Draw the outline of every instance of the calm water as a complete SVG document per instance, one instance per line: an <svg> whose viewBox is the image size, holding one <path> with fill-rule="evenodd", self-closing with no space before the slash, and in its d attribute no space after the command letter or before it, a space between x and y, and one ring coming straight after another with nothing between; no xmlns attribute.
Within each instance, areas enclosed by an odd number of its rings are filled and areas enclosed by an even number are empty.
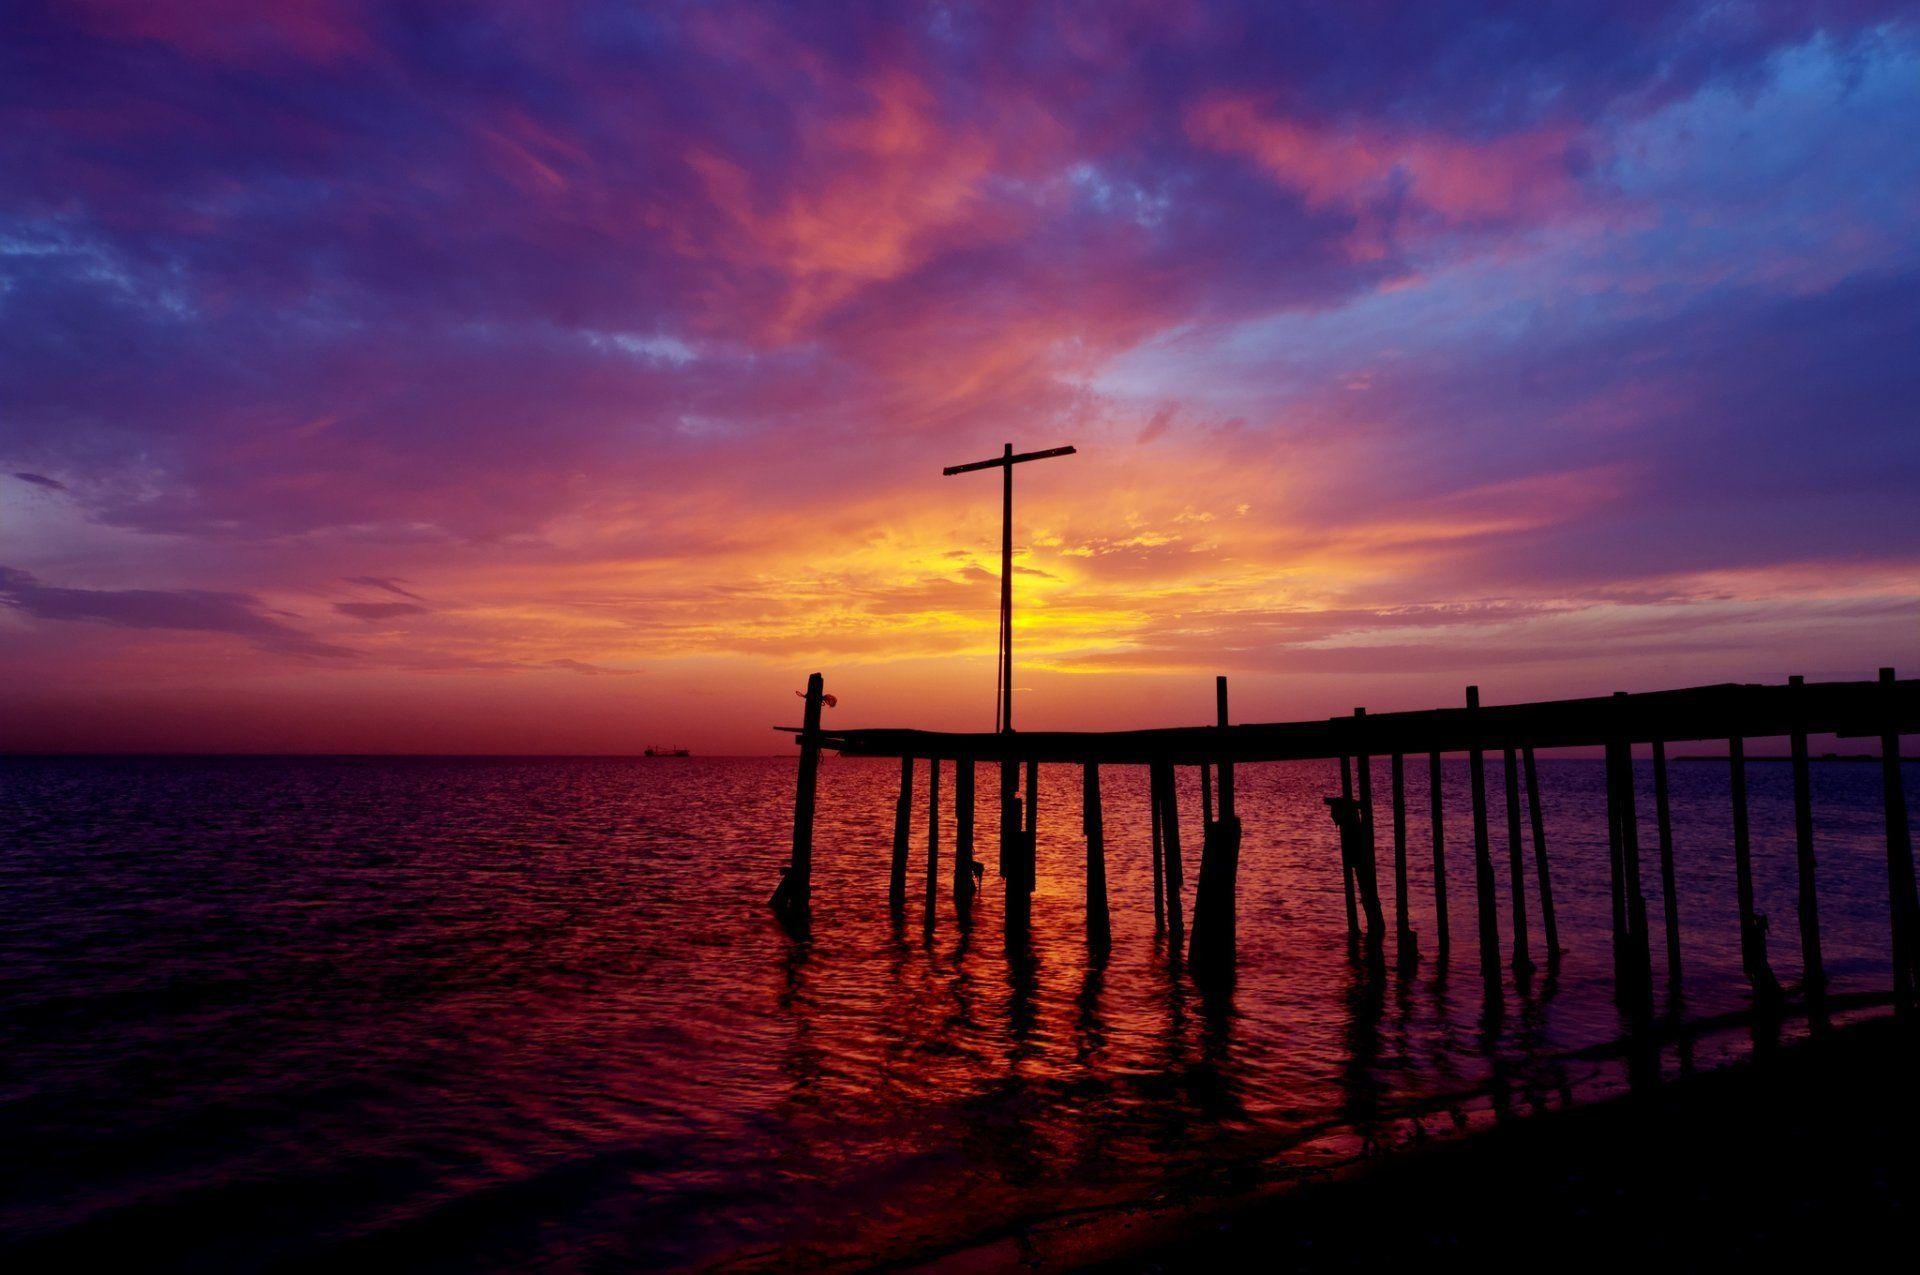
<svg viewBox="0 0 1920 1275"><path fill-rule="evenodd" d="M1411 903L1424 957L1416 974L1373 984L1346 959L1338 861L1322 796L1339 790L1331 765L1243 767L1240 982L1227 1003L1202 1000L1153 935L1144 769L1104 771L1114 942L1103 964L1083 944L1077 768L1042 772L1040 886L1029 958L1008 959L993 869L971 939L954 926L944 869L936 927L921 924L924 824L916 832L908 923L892 924L885 901L895 764L822 762L814 941L795 946L766 912L791 825L791 760L0 760L0 1231L18 1259L131 1247L146 1264L236 1267L401 1258L429 1267L582 1269L910 1256L976 1240L1064 1211L1220 1190L1427 1127L1523 1112L1617 1082L1617 1063L1579 1049L1620 1035L1611 995L1601 765L1542 759L1541 776L1566 964L1487 1019L1476 974L1465 763L1447 769L1454 943L1449 975L1434 968L1425 761L1409 768ZM1889 979L1878 767L1815 765L1827 966L1838 989L1883 990ZM1741 1008L1725 764L1674 765L1688 1018ZM1755 764L1749 768L1759 899L1782 980L1798 977L1789 768ZM1499 764L1488 767L1504 944L1508 895ZM1661 947L1648 768L1639 775L1657 964ZM1199 840L1194 776L1183 775L1189 913ZM1391 917L1391 835L1383 800L1381 862ZM1746 1037L1694 1046L1701 1066Z"/></svg>

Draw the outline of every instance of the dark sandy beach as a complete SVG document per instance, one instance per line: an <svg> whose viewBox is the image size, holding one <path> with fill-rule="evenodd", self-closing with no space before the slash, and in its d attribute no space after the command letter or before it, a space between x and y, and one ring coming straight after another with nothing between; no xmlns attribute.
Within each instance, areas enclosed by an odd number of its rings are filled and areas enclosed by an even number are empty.
<svg viewBox="0 0 1920 1275"><path fill-rule="evenodd" d="M1029 1243L1022 1257L1043 1268L1139 1271L1246 1267L1302 1271L1359 1270L1536 1269L1544 1265L1648 1270L1830 1269L1890 1253L1909 1241L1920 1199L1920 1102L1913 1085L1920 1038L1890 1020L1878 1018L1631 1096L1512 1122L1463 1139L1440 1141L1250 1199L1225 1201L1183 1213L1118 1219Z"/></svg>

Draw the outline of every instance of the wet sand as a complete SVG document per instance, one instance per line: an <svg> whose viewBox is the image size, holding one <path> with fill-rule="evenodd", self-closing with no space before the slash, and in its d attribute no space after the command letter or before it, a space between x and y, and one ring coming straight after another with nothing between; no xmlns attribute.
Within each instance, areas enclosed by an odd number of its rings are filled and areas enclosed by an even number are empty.
<svg viewBox="0 0 1920 1275"><path fill-rule="evenodd" d="M1144 1271L1253 1267L1297 1271L1595 1268L1616 1264L1623 1270L1823 1269L1901 1251L1920 1217L1920 1035L1883 1017L1775 1048L1741 1062L1668 1082L1649 1092L1522 1118L1458 1139L1442 1139L1245 1196L1132 1211L1030 1232L935 1262L937 1268Z"/></svg>

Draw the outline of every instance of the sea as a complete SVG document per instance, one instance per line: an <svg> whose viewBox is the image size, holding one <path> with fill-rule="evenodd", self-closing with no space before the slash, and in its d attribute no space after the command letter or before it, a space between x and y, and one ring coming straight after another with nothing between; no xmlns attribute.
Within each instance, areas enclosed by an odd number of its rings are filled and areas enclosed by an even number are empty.
<svg viewBox="0 0 1920 1275"><path fill-rule="evenodd" d="M1104 953L1087 942L1080 768L1042 767L1032 933L1008 942L986 774L979 784L984 890L965 928L951 899L953 767L944 768L935 898L927 908L926 763L918 766L906 911L887 903L898 763L828 757L820 764L813 929L804 940L782 931L767 906L790 847L796 766L791 758L0 758L0 1262L18 1271L130 1260L152 1271L383 1268L463 1271L857 1267L987 1253L1058 1226L1233 1195L1735 1059L1809 1027L1799 1015L1757 1026L1740 966L1727 761L1670 762L1680 971L1668 969L1649 762L1636 773L1658 1025L1623 1046L1631 1020L1614 998L1603 764L1542 756L1538 774L1563 958L1549 970L1528 840L1524 867L1534 976L1514 978L1504 768L1489 758L1488 805L1503 965L1499 996L1489 999L1478 966L1468 769L1456 758L1443 767L1443 842L1453 942L1440 960L1426 759L1407 765L1407 909L1419 960L1379 971L1350 952L1335 831L1322 798L1341 790L1333 763L1242 765L1237 979L1205 990L1154 920L1145 768L1102 769L1112 940ZM1822 940L1835 1001L1870 1014L1891 980L1880 766L1820 760L1811 767ZM1756 759L1747 765L1756 896L1781 982L1801 976L1790 766ZM1388 765L1374 762L1380 876L1390 925L1397 908ZM1200 841L1198 775L1180 774L1189 917Z"/></svg>

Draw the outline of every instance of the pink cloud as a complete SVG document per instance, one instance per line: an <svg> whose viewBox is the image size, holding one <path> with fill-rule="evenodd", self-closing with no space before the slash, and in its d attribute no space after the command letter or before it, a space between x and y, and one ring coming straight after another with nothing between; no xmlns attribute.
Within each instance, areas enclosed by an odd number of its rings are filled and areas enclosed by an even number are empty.
<svg viewBox="0 0 1920 1275"><path fill-rule="evenodd" d="M1399 195L1446 226L1540 218L1575 204L1579 194L1574 175L1578 134L1565 126L1547 125L1489 140L1369 124L1331 125L1275 114L1245 95L1216 95L1204 99L1186 112L1187 134L1196 143L1224 153L1245 157L1280 185L1298 194L1310 208L1360 213L1361 227L1352 246L1357 257L1381 256L1383 245L1373 218L1375 208Z"/></svg>
<svg viewBox="0 0 1920 1275"><path fill-rule="evenodd" d="M172 47L189 56L221 63L247 63L277 57L318 64L334 63L363 56L369 48L358 0L152 0L80 0L88 28L96 35L114 39L158 42Z"/></svg>

